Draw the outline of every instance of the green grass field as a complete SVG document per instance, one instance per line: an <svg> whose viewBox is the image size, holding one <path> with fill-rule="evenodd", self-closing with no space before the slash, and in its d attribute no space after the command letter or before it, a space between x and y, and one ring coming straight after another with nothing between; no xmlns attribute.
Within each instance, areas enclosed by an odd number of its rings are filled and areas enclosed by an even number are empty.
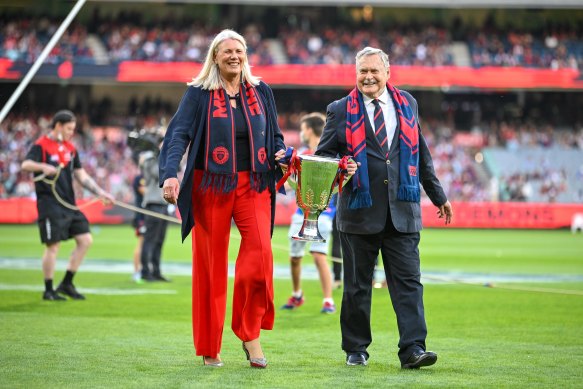
<svg viewBox="0 0 583 389"><path fill-rule="evenodd" d="M373 340L370 363L367 368L345 366L340 344L339 315L320 315L321 295L318 281L304 280L306 304L295 312L277 311L275 330L262 332L262 343L270 365L265 371L249 369L239 342L230 329L230 306L227 311L222 356L226 366L220 369L204 368L200 359L194 356L191 334L190 303L190 277L174 274L170 284L135 284L130 282L129 273L80 271L76 279L79 289L87 295L87 301L47 302L41 301L42 279L39 257L42 251L36 226L10 226L0 226L0 258L25 258L20 261L0 261L0 388L138 388L243 387L292 388L420 386L455 387L583 387L583 235L562 231L535 231L428 229L422 232L422 272L446 278L450 282L433 282L432 278L425 279L425 306L429 333L428 348L439 354L437 365L416 371L401 371L396 353L398 338L395 319L386 289L374 289L372 314ZM135 240L129 226L93 226L95 241L85 263L130 264ZM190 242L180 244L178 229L171 227L163 253L163 264L190 263ZM286 228L277 228L273 239L275 262L281 266L288 264ZM275 302L278 307L286 300L291 289L291 280L275 279ZM62 266L73 244L68 242L62 245L57 279L62 277ZM488 287L470 277L475 275L501 280ZM235 230L230 250L233 261L237 250L237 234ZM342 290L335 290L334 297L340 303Z"/></svg>

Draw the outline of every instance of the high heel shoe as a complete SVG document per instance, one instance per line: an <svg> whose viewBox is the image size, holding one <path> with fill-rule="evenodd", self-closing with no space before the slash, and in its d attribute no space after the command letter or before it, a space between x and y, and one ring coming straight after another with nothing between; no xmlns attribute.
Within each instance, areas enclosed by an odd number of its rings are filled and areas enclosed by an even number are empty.
<svg viewBox="0 0 583 389"><path fill-rule="evenodd" d="M208 362L207 364L206 358L208 357L204 356L202 357L203 361L203 365L205 366L212 367L223 367L224 365L225 364L221 361L213 362Z"/></svg>
<svg viewBox="0 0 583 389"><path fill-rule="evenodd" d="M266 358L251 358L248 350L246 347L245 342L242 342L242 347L246 355L247 360L250 362L250 366L256 368L266 368L267 366L267 362Z"/></svg>

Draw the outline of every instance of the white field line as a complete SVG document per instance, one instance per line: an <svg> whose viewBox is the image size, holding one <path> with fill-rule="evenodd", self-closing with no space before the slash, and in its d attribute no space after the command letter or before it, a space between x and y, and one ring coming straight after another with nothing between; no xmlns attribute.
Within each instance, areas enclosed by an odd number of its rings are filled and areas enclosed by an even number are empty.
<svg viewBox="0 0 583 389"><path fill-rule="evenodd" d="M553 293L573 295L583 295L583 291L575 290L532 287L519 284L527 283L550 283L573 282L578 283L583 282L583 275L575 274L571 275L501 274L491 274L468 273L452 271L450 272L422 272L422 280L423 284L462 284L492 288L534 292ZM130 262L97 260L86 260L79 271L90 272L128 274L128 280L133 271L133 266ZM0 269L27 270L41 270L41 259L5 258L0 258ZM166 263L162 262L163 274L170 276L191 276L191 265L187 263ZM302 264L302 280L319 280L319 274L307 254ZM274 279L290 279L290 270L288 265L274 264ZM140 289L147 292L142 293L139 288L126 291L120 289L119 294L138 294L155 293L146 289ZM381 281L385 279L383 269L376 269L375 274L375 281ZM57 271L65 271L67 264L67 260L57 260ZM234 277L235 263L229 263L229 277ZM96 289L96 294L106 294L105 289ZM110 294L117 294L116 290L112 288ZM175 290L161 293L176 293Z"/></svg>
<svg viewBox="0 0 583 389"><path fill-rule="evenodd" d="M177 290L159 290L137 289L125 289L103 288L80 288L80 291L85 294L106 295L153 295L151 294L164 295L177 294ZM0 283L0 291L20 291L41 292L45 289L43 285L34 285L12 284Z"/></svg>

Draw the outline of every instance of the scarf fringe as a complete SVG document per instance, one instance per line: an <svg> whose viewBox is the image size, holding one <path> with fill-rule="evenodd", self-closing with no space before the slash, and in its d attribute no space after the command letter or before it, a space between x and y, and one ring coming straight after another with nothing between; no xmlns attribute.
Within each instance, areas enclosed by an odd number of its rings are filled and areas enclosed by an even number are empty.
<svg viewBox="0 0 583 389"><path fill-rule="evenodd" d="M215 173L208 171L204 171L203 175L199 189L204 192L209 190L215 193L228 193L232 191L237 187L238 179L238 174L223 174Z"/></svg>
<svg viewBox="0 0 583 389"><path fill-rule="evenodd" d="M397 199L401 201L416 202L420 202L420 191L419 187L412 185L400 185L398 189Z"/></svg>
<svg viewBox="0 0 583 389"><path fill-rule="evenodd" d="M199 189L204 192L211 190L214 193L229 193L236 189L238 184L238 174L222 174L204 171ZM250 183L251 189L259 193L260 193L272 186L275 182L275 175L272 171L263 173L251 172L250 175Z"/></svg>
<svg viewBox="0 0 583 389"><path fill-rule="evenodd" d="M275 176L273 172L269 171L270 172L251 172L250 177L250 183L252 190L253 190L259 193L263 192L266 189L271 186L271 184L275 182Z"/></svg>
<svg viewBox="0 0 583 389"><path fill-rule="evenodd" d="M367 208L372 206L372 199L369 192L357 191L352 191L349 201L349 209Z"/></svg>

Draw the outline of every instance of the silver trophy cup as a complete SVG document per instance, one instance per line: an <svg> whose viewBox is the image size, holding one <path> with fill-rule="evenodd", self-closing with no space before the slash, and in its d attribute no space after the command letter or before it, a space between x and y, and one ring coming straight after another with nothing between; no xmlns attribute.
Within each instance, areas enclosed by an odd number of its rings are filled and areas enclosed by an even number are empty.
<svg viewBox="0 0 583 389"><path fill-rule="evenodd" d="M326 242L318 230L318 218L320 214L328 208L331 196L337 188L336 182L340 172L339 165L340 159L330 158L311 155L298 155L294 162L295 166L296 200L297 205L303 211L304 217L303 225L297 234L291 237L296 240L320 242Z"/></svg>

